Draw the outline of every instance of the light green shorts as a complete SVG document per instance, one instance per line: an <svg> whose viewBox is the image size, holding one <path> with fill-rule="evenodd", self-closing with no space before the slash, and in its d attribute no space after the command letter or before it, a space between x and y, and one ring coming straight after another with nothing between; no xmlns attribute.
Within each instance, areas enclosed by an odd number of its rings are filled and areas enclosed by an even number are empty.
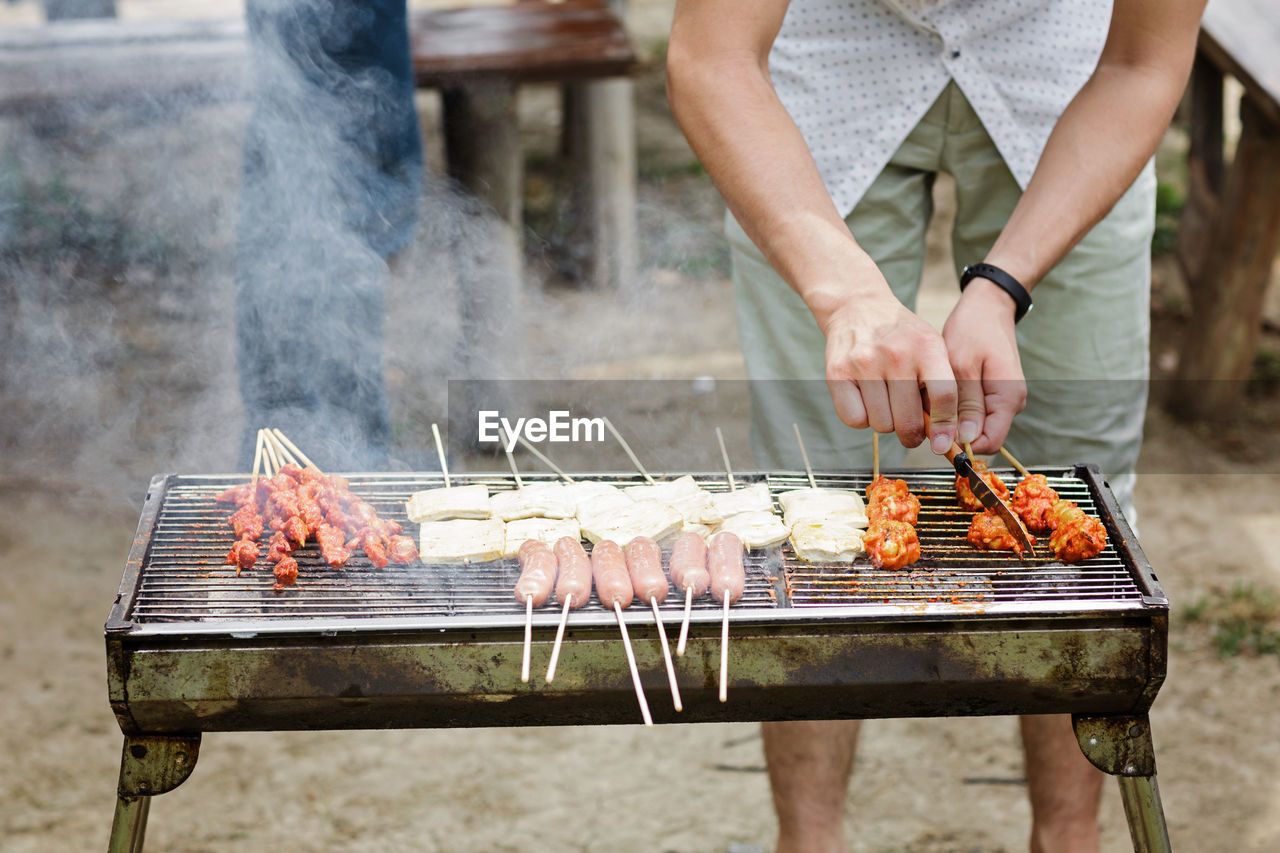
<svg viewBox="0 0 1280 853"><path fill-rule="evenodd" d="M1134 471L1141 443L1147 393L1149 320L1150 244L1154 223L1154 172L1150 163L1113 209L1034 289L1035 308L1017 326L1020 355L1028 387L1028 406L1015 419L1005 446L1029 466L1094 462L1103 469L1127 516L1131 518ZM1006 223L1022 192L970 105L953 82L928 111L846 220L855 238L877 263L899 300L914 310L925 257L925 235L932 212L932 184L939 171L955 176L957 217L952 235L956 270L983 259ZM725 223L731 249L739 329L752 391L752 444L758 466L801 468L792 422L799 423L814 467L834 470L870 467L870 430L851 430L837 419L824 380L824 339L806 305L780 278L730 215ZM881 442L882 466L899 466L905 452L893 437Z"/></svg>

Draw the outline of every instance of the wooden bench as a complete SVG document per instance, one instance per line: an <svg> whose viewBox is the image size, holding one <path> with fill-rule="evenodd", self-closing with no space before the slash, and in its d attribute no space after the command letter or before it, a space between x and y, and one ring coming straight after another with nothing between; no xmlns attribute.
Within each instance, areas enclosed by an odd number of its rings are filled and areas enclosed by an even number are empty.
<svg viewBox="0 0 1280 853"><path fill-rule="evenodd" d="M1273 0L1211 0L1204 16L1190 88L1191 108L1188 197L1179 223L1177 253L1191 293L1192 318L1177 371L1178 389L1165 402L1175 413L1195 419L1229 419L1242 398L1259 343L1262 307L1274 260L1280 247L1280 6ZM1240 108L1241 134L1232 163L1225 164L1223 149L1223 83L1229 73L1245 88Z"/></svg>
<svg viewBox="0 0 1280 853"><path fill-rule="evenodd" d="M411 53L417 86L441 89L448 173L494 207L520 235L523 171L516 112L516 91L523 82L566 82L566 155L576 165L573 198L591 250L588 276L593 284L625 288L632 280L637 266L635 125L632 87L625 76L636 62L635 52L619 16L604 0L520 0L504 5L411 12Z"/></svg>

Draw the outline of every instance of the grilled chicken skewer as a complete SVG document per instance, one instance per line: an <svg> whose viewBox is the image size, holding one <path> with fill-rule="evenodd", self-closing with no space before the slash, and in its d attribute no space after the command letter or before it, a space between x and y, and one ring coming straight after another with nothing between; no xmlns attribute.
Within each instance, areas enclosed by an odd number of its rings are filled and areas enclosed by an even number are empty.
<svg viewBox="0 0 1280 853"><path fill-rule="evenodd" d="M905 480L889 480L880 474L878 433L873 433L873 480L867 487L867 513L870 523L863 537L863 545L875 567L897 571L920 560L921 552L914 524L918 520L919 500L911 494Z"/></svg>

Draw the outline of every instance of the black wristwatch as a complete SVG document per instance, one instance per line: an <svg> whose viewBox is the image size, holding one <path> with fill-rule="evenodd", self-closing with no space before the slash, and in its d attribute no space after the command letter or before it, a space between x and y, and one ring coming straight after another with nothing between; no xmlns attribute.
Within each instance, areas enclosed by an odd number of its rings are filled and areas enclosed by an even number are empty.
<svg viewBox="0 0 1280 853"><path fill-rule="evenodd" d="M983 262L964 266L960 279L960 288L962 292L973 278L980 277L988 280L1004 290L1014 299L1016 305L1015 323L1019 321L1031 310L1033 304L1030 294L1017 279L998 267Z"/></svg>

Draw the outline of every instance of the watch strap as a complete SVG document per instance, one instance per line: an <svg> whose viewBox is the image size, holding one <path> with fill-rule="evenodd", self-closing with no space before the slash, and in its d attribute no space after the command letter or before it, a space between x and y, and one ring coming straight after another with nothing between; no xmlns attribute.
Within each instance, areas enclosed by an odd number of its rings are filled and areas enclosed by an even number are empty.
<svg viewBox="0 0 1280 853"><path fill-rule="evenodd" d="M998 267L985 263L978 263L965 266L960 277L960 290L964 290L973 278L981 277L990 281L1005 291L1012 297L1016 304L1015 323L1021 320L1032 307L1033 303L1030 294L1017 279Z"/></svg>

